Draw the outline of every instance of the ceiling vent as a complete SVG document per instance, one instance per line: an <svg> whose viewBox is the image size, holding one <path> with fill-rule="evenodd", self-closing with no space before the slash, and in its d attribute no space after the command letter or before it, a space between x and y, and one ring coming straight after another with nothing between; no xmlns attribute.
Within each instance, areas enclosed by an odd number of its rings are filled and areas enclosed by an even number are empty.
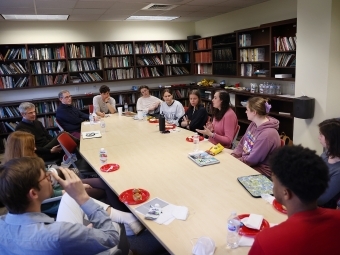
<svg viewBox="0 0 340 255"><path fill-rule="evenodd" d="M145 7L141 9L144 10L155 10L159 11L159 10L163 11L167 11L172 9L178 6L178 5L162 4L160 4L152 3L148 5Z"/></svg>

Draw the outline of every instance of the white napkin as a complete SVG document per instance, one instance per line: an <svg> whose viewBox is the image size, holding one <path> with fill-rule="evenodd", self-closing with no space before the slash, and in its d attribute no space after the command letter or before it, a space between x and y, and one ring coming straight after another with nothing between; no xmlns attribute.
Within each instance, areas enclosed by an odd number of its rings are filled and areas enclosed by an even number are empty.
<svg viewBox="0 0 340 255"><path fill-rule="evenodd" d="M275 198L275 197L269 194L261 194L261 197L266 201L271 204L273 204L273 202Z"/></svg>
<svg viewBox="0 0 340 255"><path fill-rule="evenodd" d="M248 218L244 218L241 220L242 222L246 227L258 230L260 230L261 224L262 226L263 217L262 215L254 214L250 214Z"/></svg>
<svg viewBox="0 0 340 255"><path fill-rule="evenodd" d="M188 208L184 206L176 206L172 212L172 215L177 219L182 220L186 220L188 215Z"/></svg>
<svg viewBox="0 0 340 255"><path fill-rule="evenodd" d="M172 204L169 204L162 208L162 212L158 218L154 221L157 222L159 224L167 225L171 223L175 218L172 214L172 212L176 206Z"/></svg>
<svg viewBox="0 0 340 255"><path fill-rule="evenodd" d="M248 247L253 245L254 241L254 237L241 236L241 238L239 240L239 246L244 246Z"/></svg>

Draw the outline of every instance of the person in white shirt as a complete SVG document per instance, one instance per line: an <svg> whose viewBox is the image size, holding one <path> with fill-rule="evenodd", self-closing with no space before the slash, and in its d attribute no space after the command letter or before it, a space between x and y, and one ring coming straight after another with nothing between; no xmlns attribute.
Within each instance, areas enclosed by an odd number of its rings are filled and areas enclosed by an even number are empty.
<svg viewBox="0 0 340 255"><path fill-rule="evenodd" d="M172 124L179 125L179 120L185 113L185 111L183 105L178 101L173 99L173 96L169 89L166 89L162 91L162 96L164 100L165 101L161 103L160 110L160 114L163 114L167 123Z"/></svg>
<svg viewBox="0 0 340 255"><path fill-rule="evenodd" d="M149 114L153 114L158 112L158 109L160 105L162 102L163 101L154 96L150 95L149 91L149 87L145 85L143 85L139 87L139 92L141 93L141 97L137 100L137 111L140 110L149 112L147 113Z"/></svg>
<svg viewBox="0 0 340 255"><path fill-rule="evenodd" d="M93 99L94 112L99 116L101 117L105 117L105 114L109 114L110 113L112 114L116 112L116 106L115 108L116 103L115 99L111 97L110 96L110 89L108 86L104 85L102 85L99 90L100 94L100 95L95 96Z"/></svg>

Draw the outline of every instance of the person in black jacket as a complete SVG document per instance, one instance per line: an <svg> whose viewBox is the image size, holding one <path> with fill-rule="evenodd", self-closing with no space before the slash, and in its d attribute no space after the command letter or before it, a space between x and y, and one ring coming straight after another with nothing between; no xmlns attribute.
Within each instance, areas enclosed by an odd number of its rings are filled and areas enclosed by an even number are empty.
<svg viewBox="0 0 340 255"><path fill-rule="evenodd" d="M79 139L80 138L81 122L89 120L89 114L84 113L77 108L72 105L72 97L69 92L68 90L63 90L59 92L58 97L61 102L61 103L58 107L56 113L56 118L58 122L63 128L66 131L70 133L75 137Z"/></svg>
<svg viewBox="0 0 340 255"><path fill-rule="evenodd" d="M44 161L51 161L55 160L57 161L61 161L63 156L62 149L57 140L57 137L53 138L48 132L40 121L36 119L35 105L29 102L24 102L19 105L19 110L23 118L16 127L15 131L24 131L33 134L35 138L36 154L40 157L44 159Z"/></svg>
<svg viewBox="0 0 340 255"><path fill-rule="evenodd" d="M196 132L196 129L205 129L203 128L206 123L208 118L208 114L205 108L201 103L201 99L200 92L197 90L192 90L189 95L190 106L189 107L186 111L185 115L179 120L179 123L182 128L185 128L190 130Z"/></svg>

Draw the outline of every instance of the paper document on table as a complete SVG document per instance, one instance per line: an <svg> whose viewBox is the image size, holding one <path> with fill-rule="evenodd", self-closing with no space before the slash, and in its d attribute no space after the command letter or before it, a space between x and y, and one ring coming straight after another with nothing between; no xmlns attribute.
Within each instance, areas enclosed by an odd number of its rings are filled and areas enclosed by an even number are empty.
<svg viewBox="0 0 340 255"><path fill-rule="evenodd" d="M91 131L87 132L82 132L82 138L85 139L97 138L102 137L102 136L100 131Z"/></svg>
<svg viewBox="0 0 340 255"><path fill-rule="evenodd" d="M144 215L145 216L148 212L151 206L155 206L156 204L160 205L158 206L163 209L165 206L169 205L169 203L165 201L160 199L161 198L155 198L135 208L135 211Z"/></svg>

